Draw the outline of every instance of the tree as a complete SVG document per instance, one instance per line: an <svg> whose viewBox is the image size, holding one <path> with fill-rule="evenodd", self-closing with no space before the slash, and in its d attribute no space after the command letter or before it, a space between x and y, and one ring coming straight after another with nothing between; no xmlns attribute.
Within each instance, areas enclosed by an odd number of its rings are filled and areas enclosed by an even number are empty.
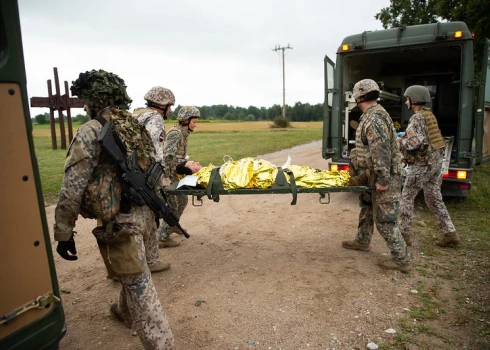
<svg viewBox="0 0 490 350"><path fill-rule="evenodd" d="M237 116L233 113L231 112L227 112L223 117L224 120L237 120Z"/></svg>
<svg viewBox="0 0 490 350"><path fill-rule="evenodd" d="M453 21L462 21L466 23L468 27L475 35L475 43L474 47L475 55L475 70L480 71L482 64L482 57L484 48L485 38L490 35L490 0L485 0L390 0L390 7L382 8L380 12L375 15L375 18L381 21L384 28L398 27L402 25L409 25L431 23L435 23L442 20Z"/></svg>
<svg viewBox="0 0 490 350"><path fill-rule="evenodd" d="M34 119L37 124L42 125L46 123L47 121L44 114L40 114L36 115Z"/></svg>
<svg viewBox="0 0 490 350"><path fill-rule="evenodd" d="M436 23L438 17L435 13L434 3L439 0L434 1L418 0L390 0L390 7L382 8L380 12L375 15L375 18L381 21L384 28L390 28L399 27L402 25L411 25L431 23Z"/></svg>

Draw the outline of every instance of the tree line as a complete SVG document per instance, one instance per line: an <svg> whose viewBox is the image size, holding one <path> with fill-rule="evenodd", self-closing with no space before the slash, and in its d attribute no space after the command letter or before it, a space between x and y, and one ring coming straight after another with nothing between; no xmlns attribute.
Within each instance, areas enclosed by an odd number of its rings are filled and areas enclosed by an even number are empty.
<svg viewBox="0 0 490 350"><path fill-rule="evenodd" d="M200 111L202 120L218 120L241 121L272 121L282 115L282 106L276 104L268 108L262 107L249 106L249 108L221 104L220 105L204 106L196 106ZM323 104L315 104L296 102L293 107L286 105L286 118L290 121L321 121L323 118ZM43 113L35 116L32 120L33 123L42 124L49 124L49 113ZM79 114L71 118L73 122L79 122L81 125L91 119L85 114ZM179 105L170 116L170 119L176 119L179 111L182 106ZM58 117L56 116L54 121L58 122Z"/></svg>
<svg viewBox="0 0 490 350"><path fill-rule="evenodd" d="M383 8L374 17L381 21L384 28L392 28L411 25L433 23L445 21L464 21L468 26L469 30L474 33L475 70L478 76L482 66L482 61L485 44L485 38L490 36L490 0L390 0L390 6Z"/></svg>

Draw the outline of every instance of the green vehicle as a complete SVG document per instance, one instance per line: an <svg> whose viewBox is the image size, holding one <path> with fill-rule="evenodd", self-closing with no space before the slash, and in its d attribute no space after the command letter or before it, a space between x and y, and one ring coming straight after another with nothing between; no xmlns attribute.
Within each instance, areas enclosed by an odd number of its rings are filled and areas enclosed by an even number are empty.
<svg viewBox="0 0 490 350"><path fill-rule="evenodd" d="M431 93L433 110L446 143L446 159L443 174L442 194L446 197L467 197L470 191L473 166L490 160L490 90L489 39L486 40L481 81L475 81L474 72L473 36L464 22L451 22L410 26L362 33L345 37L338 50L336 64L328 57L324 58L325 74L325 103L322 154L325 159L331 159L330 170L348 170L349 154L355 143L355 132L361 113L352 97L353 86L359 80L369 78L377 81L381 90L379 102L389 112L398 131L404 132L412 113L405 105L404 90L414 84L426 86Z"/></svg>
<svg viewBox="0 0 490 350"><path fill-rule="evenodd" d="M23 53L17 0L1 0L0 5L0 95L2 135L0 139L1 156L0 161L3 166L0 193L1 210L0 221L0 275L2 294L0 300L0 350L57 349L60 340L65 332L65 321L55 269L45 211L38 168L33 145L31 119L29 114Z"/></svg>

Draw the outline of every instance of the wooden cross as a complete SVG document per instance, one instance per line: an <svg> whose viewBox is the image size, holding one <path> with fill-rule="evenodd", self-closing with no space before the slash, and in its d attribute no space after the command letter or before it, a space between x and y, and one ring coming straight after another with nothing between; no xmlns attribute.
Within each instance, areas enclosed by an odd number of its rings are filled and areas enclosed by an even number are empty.
<svg viewBox="0 0 490 350"><path fill-rule="evenodd" d="M47 80L48 90L48 97L33 97L30 99L31 107L50 107L50 123L52 143L52 149L56 151L57 147L54 112L56 110L58 111L61 139L61 149L66 149L66 138L63 113L63 109L67 111L67 119L69 138L69 142L71 142L73 138L73 132L70 108L83 108L84 104L82 99L69 97L68 81L64 81L65 95L60 95L60 86L57 68L53 67L54 73L56 94L52 95L52 87L51 80Z"/></svg>

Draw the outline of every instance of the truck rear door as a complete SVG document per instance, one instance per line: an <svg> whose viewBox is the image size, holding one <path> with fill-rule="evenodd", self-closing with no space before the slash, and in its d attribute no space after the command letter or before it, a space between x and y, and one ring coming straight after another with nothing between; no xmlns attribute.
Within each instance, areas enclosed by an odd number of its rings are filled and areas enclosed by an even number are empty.
<svg viewBox="0 0 490 350"><path fill-rule="evenodd" d="M490 161L490 52L489 48L490 44L490 40L486 38L483 59L483 63L481 75L481 81L476 114L475 134L476 152L476 163L481 164Z"/></svg>
<svg viewBox="0 0 490 350"><path fill-rule="evenodd" d="M323 158L327 159L332 157L336 152L333 148L332 143L332 109L334 86L335 65L333 61L327 56L325 56L324 61L324 69L325 93L324 112L323 133L323 137L322 152Z"/></svg>
<svg viewBox="0 0 490 350"><path fill-rule="evenodd" d="M0 107L0 121L2 128L0 162L3 166L0 190L0 277L2 288L2 296L0 300L0 349L5 350L57 349L59 340L65 331L64 312L61 304L43 201L40 178L34 151L31 120L29 114L23 53L17 0L1 0L0 5Z"/></svg>

